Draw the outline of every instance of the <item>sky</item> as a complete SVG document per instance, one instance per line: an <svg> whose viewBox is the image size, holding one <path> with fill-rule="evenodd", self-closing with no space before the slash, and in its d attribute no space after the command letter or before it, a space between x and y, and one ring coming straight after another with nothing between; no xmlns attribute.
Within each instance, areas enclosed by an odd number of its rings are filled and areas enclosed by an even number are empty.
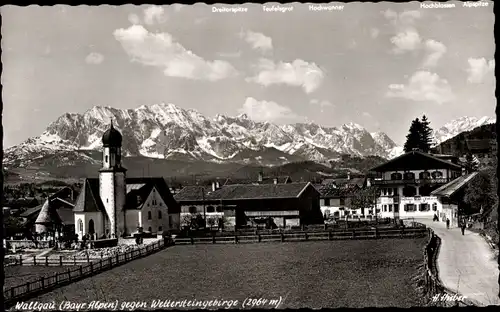
<svg viewBox="0 0 500 312"><path fill-rule="evenodd" d="M57 6L2 7L2 63L4 146L9 147L42 133L49 124L67 112L83 113L96 105L126 109L163 102L197 110L209 118L221 113L232 117L246 112L250 118L283 124L299 122L313 122L326 126L337 126L351 122L358 123L370 131L384 131L398 144L403 144L411 120L426 114L435 129L461 116L493 116L496 107L494 65L493 3L480 7L463 7L463 3L451 1L455 8L421 8L420 3L331 3L336 9L311 11L307 4L282 4L286 12L265 11L262 4L237 5L233 8L247 8L246 12L213 12L213 6L204 4L159 6Z"/></svg>

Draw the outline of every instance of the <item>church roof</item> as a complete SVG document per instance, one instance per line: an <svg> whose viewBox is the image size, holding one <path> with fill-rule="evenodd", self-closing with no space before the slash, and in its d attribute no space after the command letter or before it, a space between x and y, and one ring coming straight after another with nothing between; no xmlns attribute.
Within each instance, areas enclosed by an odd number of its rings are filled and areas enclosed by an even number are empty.
<svg viewBox="0 0 500 312"><path fill-rule="evenodd" d="M114 128L112 122L110 128L106 131L104 133L102 137L103 146L106 147L121 147L122 145L122 136L120 132Z"/></svg>
<svg viewBox="0 0 500 312"><path fill-rule="evenodd" d="M38 216L35 222L37 224L58 224L63 223L61 219L55 210L56 209L51 209L50 205L49 200L46 200L42 207Z"/></svg>
<svg viewBox="0 0 500 312"><path fill-rule="evenodd" d="M444 160L426 153L418 151L411 151L386 162L378 166L371 169L370 171L381 172L401 170L413 170L436 169L446 169L459 170L462 168L460 166L452 163L452 162Z"/></svg>
<svg viewBox="0 0 500 312"><path fill-rule="evenodd" d="M105 209L99 194L99 179L95 178L88 178L84 181L82 189L79 195L73 210L75 212L104 212Z"/></svg>

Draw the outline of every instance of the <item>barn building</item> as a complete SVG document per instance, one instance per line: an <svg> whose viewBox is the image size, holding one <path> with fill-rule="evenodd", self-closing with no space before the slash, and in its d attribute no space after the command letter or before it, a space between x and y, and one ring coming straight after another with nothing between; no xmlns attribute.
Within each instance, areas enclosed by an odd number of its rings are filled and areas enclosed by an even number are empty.
<svg viewBox="0 0 500 312"><path fill-rule="evenodd" d="M200 215L206 218L215 218L217 222L225 218L224 227L236 227L253 226L260 224L263 220L271 218L276 226L281 227L299 226L304 224L323 224L323 217L321 213L319 201L320 193L309 183L298 183L272 184L244 184L226 185L214 190L196 186L192 187L186 187L174 197L181 207L181 218L192 215Z"/></svg>

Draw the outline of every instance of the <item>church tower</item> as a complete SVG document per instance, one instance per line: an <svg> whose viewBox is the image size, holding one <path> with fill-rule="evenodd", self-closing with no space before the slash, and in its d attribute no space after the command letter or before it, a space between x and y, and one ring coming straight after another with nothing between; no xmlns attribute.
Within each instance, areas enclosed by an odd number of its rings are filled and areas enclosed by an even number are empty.
<svg viewBox="0 0 500 312"><path fill-rule="evenodd" d="M99 180L100 196L106 211L107 217L103 221L104 227L104 233L108 233L112 239L114 237L118 238L126 234L125 217L125 210L124 210L126 194L126 170L122 165L121 151L122 141L122 136L120 132L113 127L112 121L110 128L104 133L102 138L103 148L103 165L99 172Z"/></svg>

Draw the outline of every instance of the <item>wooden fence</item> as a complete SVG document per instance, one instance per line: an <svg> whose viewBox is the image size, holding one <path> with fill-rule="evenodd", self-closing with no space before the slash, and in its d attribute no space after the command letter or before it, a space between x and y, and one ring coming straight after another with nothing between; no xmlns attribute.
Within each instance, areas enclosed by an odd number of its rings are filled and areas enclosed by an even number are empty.
<svg viewBox="0 0 500 312"><path fill-rule="evenodd" d="M20 265L29 266L75 266L92 262L109 257L102 252L97 257L88 253L83 256L66 256L62 255L56 256L25 256L21 255L14 257L10 257L6 258L7 262L3 265L6 266ZM136 249L130 250L126 252L131 252L141 247L137 247Z"/></svg>
<svg viewBox="0 0 500 312"><path fill-rule="evenodd" d="M441 239L436 235L432 229L427 228L429 241L424 250L424 255L425 275L424 279L425 283L425 289L430 300L435 296L442 296L447 295L452 298L460 298L460 295L450 290L443 285L439 277L437 266L437 260L439 253L441 243ZM458 306L475 306L475 303L467 299L457 300L455 302L441 301L433 302L437 305L447 306L451 305Z"/></svg>
<svg viewBox="0 0 500 312"><path fill-rule="evenodd" d="M345 231L300 232L290 233L283 232L272 234L243 235L223 236L212 235L212 237L200 237L178 238L174 239L175 245L198 244L235 243L279 242L302 241L329 240L364 239L399 238L404 238L425 237L427 234L425 227L418 227L414 228L386 229L371 228L373 229L354 229Z"/></svg>
<svg viewBox="0 0 500 312"><path fill-rule="evenodd" d="M5 305L8 307L13 305L17 302L31 298L43 293L68 284L96 274L131 261L138 258L143 257L173 245L173 240L162 240L145 246L141 248L100 259L89 263L85 265L81 265L75 269L68 269L68 271L63 273L57 273L51 276L45 277L41 277L40 279L6 289L4 291Z"/></svg>

